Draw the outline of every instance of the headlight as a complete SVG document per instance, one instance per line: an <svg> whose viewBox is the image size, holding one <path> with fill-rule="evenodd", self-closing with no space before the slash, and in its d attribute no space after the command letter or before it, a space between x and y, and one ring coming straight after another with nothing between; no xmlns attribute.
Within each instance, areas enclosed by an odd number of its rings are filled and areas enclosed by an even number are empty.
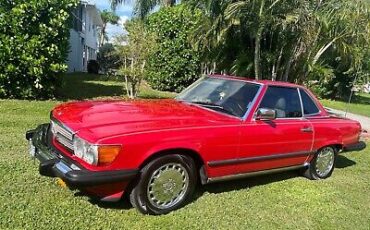
<svg viewBox="0 0 370 230"><path fill-rule="evenodd" d="M84 155L84 154L86 151L87 143L78 137L76 135L74 138L73 144L74 148L74 152L77 157L82 159Z"/></svg>
<svg viewBox="0 0 370 230"><path fill-rule="evenodd" d="M95 145L89 145L83 157L84 160L88 163L93 165L97 165L98 163L98 153L97 148L99 148Z"/></svg>
<svg viewBox="0 0 370 230"><path fill-rule="evenodd" d="M74 154L79 158L82 159L88 163L93 165L97 165L98 161L98 147L95 145L93 145L75 135L73 141L74 150Z"/></svg>
<svg viewBox="0 0 370 230"><path fill-rule="evenodd" d="M107 165L113 162L121 150L121 145L95 145L91 144L86 141L75 135L73 139L74 154L79 158L92 165Z"/></svg>

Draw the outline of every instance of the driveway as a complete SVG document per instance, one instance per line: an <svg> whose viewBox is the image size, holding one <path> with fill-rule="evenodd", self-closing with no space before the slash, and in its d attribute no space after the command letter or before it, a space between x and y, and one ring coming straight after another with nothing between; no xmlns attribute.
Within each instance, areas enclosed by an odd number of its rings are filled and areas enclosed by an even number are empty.
<svg viewBox="0 0 370 230"><path fill-rule="evenodd" d="M330 108L325 107L326 110L330 113L336 114L342 117L346 117L351 119L354 120L359 121L363 129L367 131L367 133L370 133L370 118L368 117L347 112L347 114L343 111Z"/></svg>

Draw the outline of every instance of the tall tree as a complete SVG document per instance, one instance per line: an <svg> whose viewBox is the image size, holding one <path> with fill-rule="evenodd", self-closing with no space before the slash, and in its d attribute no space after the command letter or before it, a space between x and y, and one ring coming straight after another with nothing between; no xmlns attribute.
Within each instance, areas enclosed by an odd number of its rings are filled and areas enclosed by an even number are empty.
<svg viewBox="0 0 370 230"><path fill-rule="evenodd" d="M156 6L166 7L173 6L176 4L176 0L135 0L134 12L138 17L142 19L146 17ZM130 3L132 1L126 0L110 0L112 8L114 11L116 9L117 5Z"/></svg>
<svg viewBox="0 0 370 230"><path fill-rule="evenodd" d="M118 71L120 75L124 76L125 82L125 87L127 94L128 98L134 98L138 95L140 87L141 82L146 76L146 68L148 56L155 50L156 42L155 44L156 37L153 33L147 30L141 20L135 20L135 19L125 23L125 28L128 33L115 38L115 44L116 48L115 53L117 55L121 58L120 63L121 65Z"/></svg>
<svg viewBox="0 0 370 230"><path fill-rule="evenodd" d="M119 21L120 17L113 12L105 10L102 11L101 16L103 23L103 25L100 32L99 46L103 46L105 41L107 40L106 28L108 24L117 25Z"/></svg>

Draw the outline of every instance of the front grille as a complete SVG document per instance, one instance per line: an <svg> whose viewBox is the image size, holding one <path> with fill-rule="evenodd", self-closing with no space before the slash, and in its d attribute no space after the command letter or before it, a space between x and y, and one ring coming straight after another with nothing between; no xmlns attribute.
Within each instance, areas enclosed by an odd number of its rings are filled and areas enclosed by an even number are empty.
<svg viewBox="0 0 370 230"><path fill-rule="evenodd" d="M58 122L52 120L51 123L51 129L56 141L68 149L72 151L73 151L73 132L68 129Z"/></svg>

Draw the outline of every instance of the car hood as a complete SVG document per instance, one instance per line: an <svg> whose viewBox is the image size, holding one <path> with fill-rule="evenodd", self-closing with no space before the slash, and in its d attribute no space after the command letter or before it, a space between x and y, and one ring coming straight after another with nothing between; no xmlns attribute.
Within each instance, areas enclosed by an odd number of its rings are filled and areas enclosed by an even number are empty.
<svg viewBox="0 0 370 230"><path fill-rule="evenodd" d="M61 122L68 127L74 132L90 141L95 142L107 137L141 132L145 132L164 129L172 129L188 127L213 126L219 124L238 121L239 119L194 105L172 99L164 100L138 100L126 101L122 100L118 101L86 101L65 103L58 106L52 111L53 118Z"/></svg>

